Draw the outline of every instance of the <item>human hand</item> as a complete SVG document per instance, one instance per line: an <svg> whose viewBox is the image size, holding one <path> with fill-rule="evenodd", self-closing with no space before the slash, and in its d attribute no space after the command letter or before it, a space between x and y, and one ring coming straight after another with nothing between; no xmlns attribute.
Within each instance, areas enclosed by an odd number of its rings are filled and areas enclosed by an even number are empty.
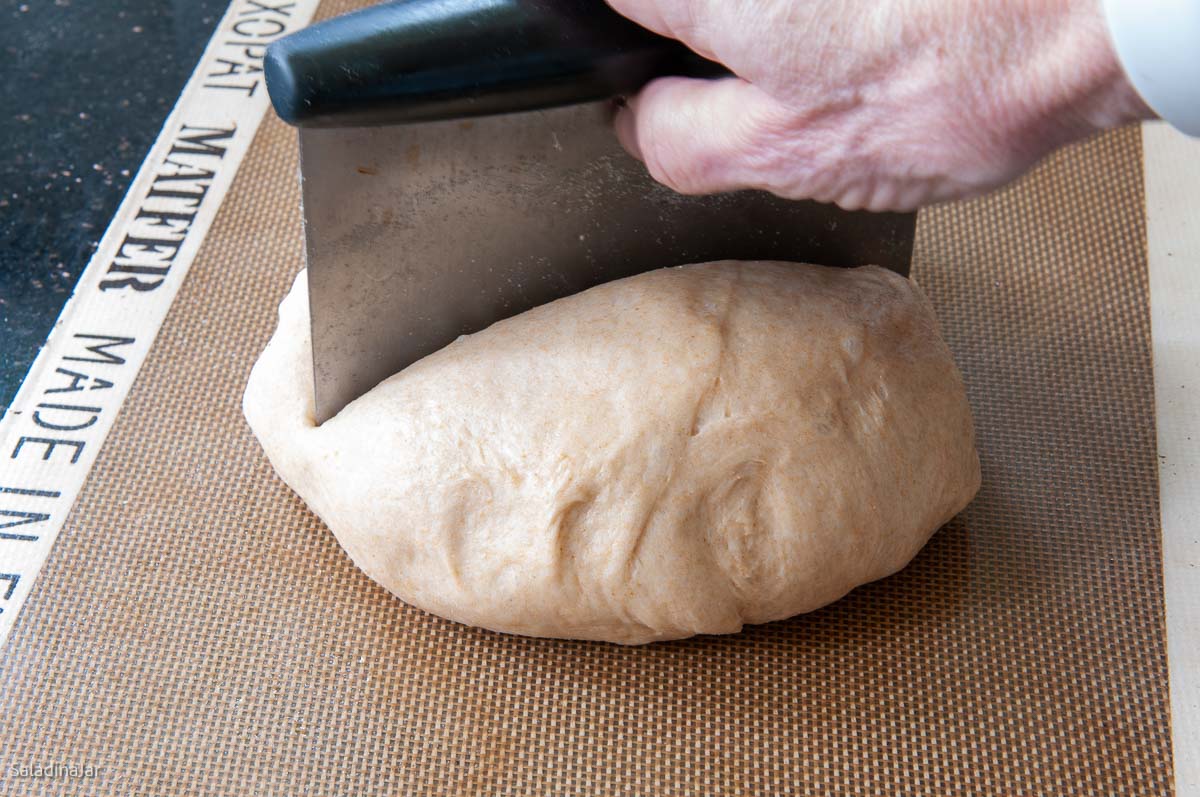
<svg viewBox="0 0 1200 797"><path fill-rule="evenodd" d="M1125 77L1109 39L1099 0L607 0L619 13L728 67L737 77L714 81L667 77L652 82L617 115L617 132L626 149L643 159L654 178L682 193L707 193L759 187L786 197L834 202L846 209L909 210L928 203L980 194L1020 175L1055 148L1098 131L1151 115Z"/></svg>

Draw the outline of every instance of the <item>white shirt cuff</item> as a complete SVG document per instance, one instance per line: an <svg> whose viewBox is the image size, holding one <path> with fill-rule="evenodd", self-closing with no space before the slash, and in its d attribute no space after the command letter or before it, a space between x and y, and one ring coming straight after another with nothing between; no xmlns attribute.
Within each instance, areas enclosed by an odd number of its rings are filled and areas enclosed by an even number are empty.
<svg viewBox="0 0 1200 797"><path fill-rule="evenodd" d="M1118 57L1131 83L1149 107L1165 120L1184 133L1193 136L1200 136L1200 0L1104 0L1105 14Z"/></svg>

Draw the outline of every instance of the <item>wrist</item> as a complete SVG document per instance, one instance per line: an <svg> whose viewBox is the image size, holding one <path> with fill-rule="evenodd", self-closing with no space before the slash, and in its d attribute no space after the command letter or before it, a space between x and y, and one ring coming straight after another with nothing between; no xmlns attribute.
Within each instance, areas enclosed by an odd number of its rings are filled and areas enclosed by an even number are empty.
<svg viewBox="0 0 1200 797"><path fill-rule="evenodd" d="M1152 117L1153 113L1129 82L1118 58L1104 18L1101 0L1035 0L1024 5L1034 17L1029 25L1044 42L1045 55L1031 60L1041 68L1034 70L1035 85L1031 91L1037 112L1052 121L1049 126L1078 137Z"/></svg>

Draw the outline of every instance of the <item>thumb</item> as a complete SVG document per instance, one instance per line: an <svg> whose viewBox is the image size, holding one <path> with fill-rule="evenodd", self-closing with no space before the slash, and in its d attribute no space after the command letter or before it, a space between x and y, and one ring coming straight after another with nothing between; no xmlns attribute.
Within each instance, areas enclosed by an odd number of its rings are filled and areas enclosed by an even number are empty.
<svg viewBox="0 0 1200 797"><path fill-rule="evenodd" d="M771 152L772 131L784 129L787 110L767 94L746 81L736 78L709 80L668 77L651 82L617 114L615 122L618 138L629 153L642 160L654 179L683 194L705 194L747 188L772 188L769 176L781 174L778 166L782 153Z"/></svg>

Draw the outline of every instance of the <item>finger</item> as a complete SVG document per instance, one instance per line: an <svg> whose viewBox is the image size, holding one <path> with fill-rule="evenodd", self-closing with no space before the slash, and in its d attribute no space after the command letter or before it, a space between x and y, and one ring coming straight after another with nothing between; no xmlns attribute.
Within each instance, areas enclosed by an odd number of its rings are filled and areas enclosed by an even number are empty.
<svg viewBox="0 0 1200 797"><path fill-rule="evenodd" d="M681 20L691 19L691 0L607 0L608 4L620 14L661 35L678 39L677 29Z"/></svg>
<svg viewBox="0 0 1200 797"><path fill-rule="evenodd" d="M680 78L662 78L651 83L616 116L617 135L626 149L644 162L654 179L683 194L705 194L750 187L772 189L770 177L779 173L779 153L771 151L772 131L783 129L786 110L771 97L751 84L734 77L716 81Z"/></svg>
<svg viewBox="0 0 1200 797"><path fill-rule="evenodd" d="M713 50L713 30L718 16L726 17L730 9L719 4L714 7L714 0L607 0L616 11L644 27L666 37L677 39L704 57L718 61ZM727 4L733 0L722 0Z"/></svg>

